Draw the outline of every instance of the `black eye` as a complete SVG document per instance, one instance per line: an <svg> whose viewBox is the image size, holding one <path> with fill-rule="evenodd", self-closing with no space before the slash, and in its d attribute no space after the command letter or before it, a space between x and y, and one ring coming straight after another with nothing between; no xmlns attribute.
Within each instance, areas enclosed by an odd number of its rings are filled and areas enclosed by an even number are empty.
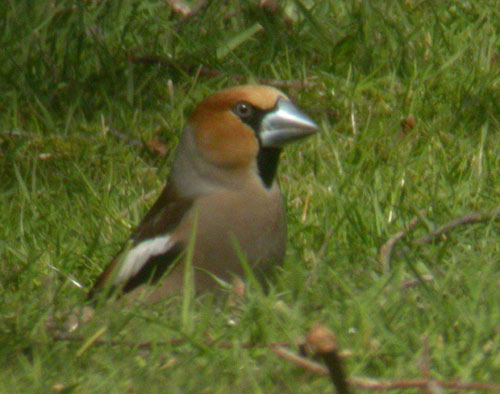
<svg viewBox="0 0 500 394"><path fill-rule="evenodd" d="M243 119L247 119L251 117L253 115L254 111L251 105L245 102L241 102L236 104L233 110L236 115Z"/></svg>

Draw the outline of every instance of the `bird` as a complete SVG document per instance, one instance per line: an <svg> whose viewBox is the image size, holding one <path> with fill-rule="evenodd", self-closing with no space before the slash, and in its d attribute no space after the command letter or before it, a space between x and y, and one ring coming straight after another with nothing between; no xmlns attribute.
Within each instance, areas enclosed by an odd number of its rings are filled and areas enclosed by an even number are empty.
<svg viewBox="0 0 500 394"><path fill-rule="evenodd" d="M193 112L180 136L166 184L158 198L117 254L99 276L88 295L88 299L95 300L100 294L107 298L112 294L153 303L182 293L185 280L183 275L189 257L194 278L193 282L197 293L220 287L220 281L229 282L245 275L243 258L260 281L266 281L274 268L283 262L287 242L285 210L277 176L278 161L284 145L317 133L320 127L291 101L286 94L273 87L262 85L242 85L221 90L204 99Z"/></svg>

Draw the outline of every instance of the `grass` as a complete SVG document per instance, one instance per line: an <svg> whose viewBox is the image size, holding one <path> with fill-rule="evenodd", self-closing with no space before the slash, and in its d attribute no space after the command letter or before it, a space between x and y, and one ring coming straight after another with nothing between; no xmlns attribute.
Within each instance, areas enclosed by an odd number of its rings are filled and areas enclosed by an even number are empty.
<svg viewBox="0 0 500 394"><path fill-rule="evenodd" d="M500 141L498 137L500 90L499 19L497 2L419 2L285 1L286 14L264 12L254 2L216 1L184 24L163 1L39 2L6 1L0 5L0 224L0 385L2 392L234 392L307 393L331 391L330 382L279 360L268 348L242 348L242 342L293 342L318 320L335 331L342 348L353 351L346 365L350 375L388 379L422 377L423 337L427 338L431 378L500 382L500 307L499 222L494 220L454 229L443 242L415 247L410 240L468 212L496 208L500 197ZM322 127L322 134L287 149L280 165L281 186L287 202L289 242L286 262L268 293L250 289L245 304L231 309L224 296L206 295L184 305L166 303L143 310L108 310L82 330L83 341L54 342L44 325L48 316L60 317L82 303L87 290L153 201L144 197L152 190L161 190L181 127L196 103L211 92L235 83L234 73L251 82L263 78L315 81L316 87L287 90ZM421 212L421 220L388 267L378 262L379 247ZM117 138L110 130L117 130L134 140L147 141L160 137L167 148L166 156ZM136 345L101 345L87 341L103 331L103 337ZM403 289L405 281L431 274L434 280ZM208 338L235 344L231 350L205 345ZM200 64L222 72L210 78L198 72ZM153 341L150 352L138 348L139 342ZM400 125L411 115L416 119L414 128ZM182 345L157 343L183 337ZM73 286L74 277L85 289Z"/></svg>

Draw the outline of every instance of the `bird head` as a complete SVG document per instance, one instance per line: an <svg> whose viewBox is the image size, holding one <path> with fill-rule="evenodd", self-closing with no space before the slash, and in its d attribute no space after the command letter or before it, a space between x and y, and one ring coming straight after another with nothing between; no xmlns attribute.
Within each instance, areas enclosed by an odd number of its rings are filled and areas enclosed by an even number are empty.
<svg viewBox="0 0 500 394"><path fill-rule="evenodd" d="M272 87L246 85L230 88L213 94L200 103L192 115L188 123L193 135L197 150L205 160L218 167L239 169L257 166L260 175L267 187L273 180L275 175L279 153L286 143L309 136L318 130L318 126L292 103L285 94Z"/></svg>

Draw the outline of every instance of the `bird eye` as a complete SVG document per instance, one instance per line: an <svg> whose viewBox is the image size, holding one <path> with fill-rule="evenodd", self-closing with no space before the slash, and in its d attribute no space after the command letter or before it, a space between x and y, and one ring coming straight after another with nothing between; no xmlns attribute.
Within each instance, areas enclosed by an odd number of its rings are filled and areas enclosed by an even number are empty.
<svg viewBox="0 0 500 394"><path fill-rule="evenodd" d="M234 110L235 114L241 118L246 119L250 118L253 114L253 109L251 105L245 102L240 102L235 105Z"/></svg>

